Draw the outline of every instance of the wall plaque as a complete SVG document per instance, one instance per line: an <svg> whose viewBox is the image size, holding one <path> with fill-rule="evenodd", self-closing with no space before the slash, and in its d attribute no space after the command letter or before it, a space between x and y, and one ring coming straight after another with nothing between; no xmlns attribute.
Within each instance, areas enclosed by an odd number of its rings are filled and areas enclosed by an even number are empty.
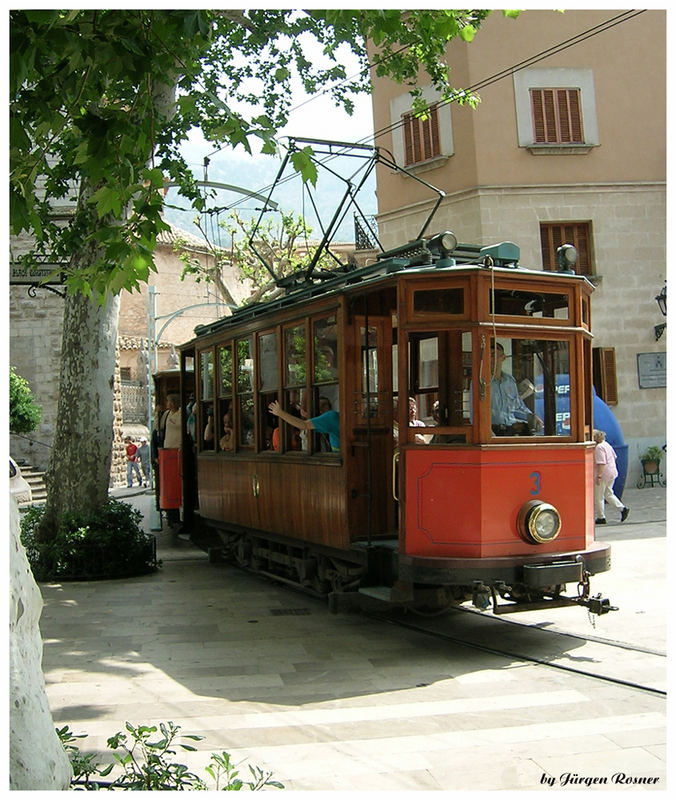
<svg viewBox="0 0 676 800"><path fill-rule="evenodd" d="M637 363L639 388L655 388L666 387L667 383L666 366L666 353L662 352L658 353L641 353L637 354Z"/></svg>

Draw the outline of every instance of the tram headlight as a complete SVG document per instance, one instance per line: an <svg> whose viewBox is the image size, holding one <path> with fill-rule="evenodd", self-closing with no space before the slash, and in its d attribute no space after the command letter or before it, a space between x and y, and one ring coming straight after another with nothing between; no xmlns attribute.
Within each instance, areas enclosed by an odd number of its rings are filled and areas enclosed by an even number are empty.
<svg viewBox="0 0 676 800"><path fill-rule="evenodd" d="M528 502L520 509L517 519L517 525L520 533L529 543L543 544L553 541L559 534L561 527L561 517L555 506L540 501L534 500Z"/></svg>
<svg viewBox="0 0 676 800"><path fill-rule="evenodd" d="M438 252L443 256L450 255L456 248L458 243L455 234L450 231L446 231L432 237L427 244L428 248L433 252Z"/></svg>

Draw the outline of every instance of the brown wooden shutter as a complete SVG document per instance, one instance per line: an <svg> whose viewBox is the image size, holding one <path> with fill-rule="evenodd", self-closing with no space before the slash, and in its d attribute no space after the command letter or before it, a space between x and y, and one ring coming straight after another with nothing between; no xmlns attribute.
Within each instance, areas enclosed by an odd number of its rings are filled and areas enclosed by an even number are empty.
<svg viewBox="0 0 676 800"><path fill-rule="evenodd" d="M590 223L586 222L559 222L555 223L540 223L541 250L543 270L556 271L558 267L556 260L556 251L562 244L572 244L578 250L578 261L576 265L576 273L584 275L592 275Z"/></svg>
<svg viewBox="0 0 676 800"><path fill-rule="evenodd" d="M592 349L593 357L593 382L596 389L597 395L609 405L618 405L617 375L616 368L615 348L609 347L598 347Z"/></svg>
<svg viewBox="0 0 676 800"><path fill-rule="evenodd" d="M584 141L583 136L580 100L580 94L578 89L530 89L534 139L534 143L580 143Z"/></svg>
<svg viewBox="0 0 676 800"><path fill-rule="evenodd" d="M405 164L410 164L414 162L413 143L412 121L413 121L412 115L408 114L402 115L403 126L405 157Z"/></svg>
<svg viewBox="0 0 676 800"><path fill-rule="evenodd" d="M437 105L430 107L427 119L423 120L410 113L402 115L402 125L404 140L404 156L406 165L419 163L441 155L439 123Z"/></svg>

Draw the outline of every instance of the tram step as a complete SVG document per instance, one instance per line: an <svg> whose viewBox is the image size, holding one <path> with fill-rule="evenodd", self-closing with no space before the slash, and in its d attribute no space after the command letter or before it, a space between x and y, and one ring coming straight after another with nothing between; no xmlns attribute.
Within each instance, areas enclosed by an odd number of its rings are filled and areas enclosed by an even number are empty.
<svg viewBox="0 0 676 800"><path fill-rule="evenodd" d="M381 600L389 603L391 595L391 587L383 586L370 586L368 587L359 587L359 593L375 599Z"/></svg>

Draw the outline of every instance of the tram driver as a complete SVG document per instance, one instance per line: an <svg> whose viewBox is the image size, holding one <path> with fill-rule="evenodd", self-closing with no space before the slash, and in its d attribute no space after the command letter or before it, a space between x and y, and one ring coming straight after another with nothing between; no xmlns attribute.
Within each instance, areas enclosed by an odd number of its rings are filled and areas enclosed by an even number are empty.
<svg viewBox="0 0 676 800"><path fill-rule="evenodd" d="M493 434L497 436L522 435L528 435L531 430L543 428L543 423L525 404L519 392L515 378L509 373L503 372L502 367L506 357L503 344L492 342L491 347L491 421Z"/></svg>

